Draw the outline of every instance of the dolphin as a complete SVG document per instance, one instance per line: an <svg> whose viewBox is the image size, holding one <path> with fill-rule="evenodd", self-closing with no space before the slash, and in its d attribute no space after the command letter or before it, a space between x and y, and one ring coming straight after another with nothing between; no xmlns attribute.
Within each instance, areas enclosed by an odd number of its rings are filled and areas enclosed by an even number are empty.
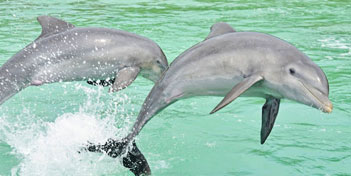
<svg viewBox="0 0 351 176"><path fill-rule="evenodd" d="M231 26L223 22L214 24L211 28L211 32L205 40L195 45L181 54L173 61L168 69L154 86L145 100L135 123L131 131L128 136L121 140L117 140L111 139L104 144L94 145L87 146L89 151L98 152L106 152L111 156L120 155L125 152L129 143L135 143L134 139L149 120L158 113L171 104L181 99L197 96L224 96L224 99L210 112L213 113L221 109L240 96L255 97L260 97L266 99L262 109L261 145L265 142L272 129L279 110L280 100L284 98L292 100L321 110L324 112L331 113L333 107L331 102L328 98L329 92L329 87L327 78L322 70L307 56L292 45L285 41L271 35L255 32L236 32ZM142 174L149 174L152 172L146 172L144 168L149 168L147 165L135 165Z"/></svg>
<svg viewBox="0 0 351 176"><path fill-rule="evenodd" d="M5 101L18 92L29 86L37 86L48 83L86 80L90 84L107 86L113 84L110 88L110 92L118 91L126 87L132 83L139 73L144 77L154 82L158 80L164 70L169 66L166 57L161 49L156 43L149 39L129 32L114 29L91 27L76 27L72 24L50 16L39 16L37 19L41 25L42 29L41 35L35 40L16 54L0 67L0 104L4 103ZM94 81L101 79L103 81Z"/></svg>

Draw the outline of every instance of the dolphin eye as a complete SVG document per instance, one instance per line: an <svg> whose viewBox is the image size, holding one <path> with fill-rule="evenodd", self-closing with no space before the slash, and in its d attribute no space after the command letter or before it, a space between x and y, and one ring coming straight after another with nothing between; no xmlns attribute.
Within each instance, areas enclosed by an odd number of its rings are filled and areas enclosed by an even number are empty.
<svg viewBox="0 0 351 176"><path fill-rule="evenodd" d="M291 75L294 75L296 71L295 70L294 68L290 68L289 71Z"/></svg>
<svg viewBox="0 0 351 176"><path fill-rule="evenodd" d="M158 59L157 62L156 60L157 64L161 64L161 63Z"/></svg>

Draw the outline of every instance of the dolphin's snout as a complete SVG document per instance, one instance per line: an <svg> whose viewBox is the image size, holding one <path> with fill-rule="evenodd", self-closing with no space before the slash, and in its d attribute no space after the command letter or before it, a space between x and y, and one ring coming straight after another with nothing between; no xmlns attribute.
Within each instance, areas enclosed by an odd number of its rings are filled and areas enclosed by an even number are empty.
<svg viewBox="0 0 351 176"><path fill-rule="evenodd" d="M331 113L333 109L333 105L330 101L325 104L323 105L325 105L323 109L323 112L330 113Z"/></svg>
<svg viewBox="0 0 351 176"><path fill-rule="evenodd" d="M306 95L304 99L308 101L301 101L301 103L303 103L307 105L311 105L311 106L320 110L326 113L331 113L333 109L333 106L331 102L328 97L328 94L324 94L323 92L316 88L308 84L306 84L300 81L301 84L305 91L304 92L302 95Z"/></svg>

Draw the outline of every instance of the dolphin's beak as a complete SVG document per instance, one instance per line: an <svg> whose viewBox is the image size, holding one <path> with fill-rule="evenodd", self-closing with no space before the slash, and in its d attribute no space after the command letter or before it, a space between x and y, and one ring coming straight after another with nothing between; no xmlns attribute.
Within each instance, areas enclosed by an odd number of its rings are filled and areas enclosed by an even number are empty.
<svg viewBox="0 0 351 176"><path fill-rule="evenodd" d="M328 99L326 100L322 103L322 104L320 108L323 112L327 113L331 113L333 109L333 106L330 100Z"/></svg>
<svg viewBox="0 0 351 176"><path fill-rule="evenodd" d="M326 105L324 109L322 110L327 113L331 113L333 109L333 106L331 102L329 100L328 105Z"/></svg>
<svg viewBox="0 0 351 176"><path fill-rule="evenodd" d="M311 99L312 103L312 106L316 108L321 110L326 113L331 113L333 109L333 106L331 102L328 97L328 95L326 95L320 91L315 88L303 83L304 82L299 82L302 84L306 91L307 96Z"/></svg>

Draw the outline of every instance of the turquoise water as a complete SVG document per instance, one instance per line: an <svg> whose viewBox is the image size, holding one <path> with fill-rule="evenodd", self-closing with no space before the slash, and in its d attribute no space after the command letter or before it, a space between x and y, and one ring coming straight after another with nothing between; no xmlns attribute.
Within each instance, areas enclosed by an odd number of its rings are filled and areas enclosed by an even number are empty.
<svg viewBox="0 0 351 176"><path fill-rule="evenodd" d="M229 23L238 31L256 31L272 34L290 42L304 52L323 69L329 79L330 89L330 98L334 105L334 111L330 114L325 114L315 109L286 100L282 101L275 127L264 145L260 145L261 106L265 103L263 99L255 98L240 98L216 114L208 114L221 99L220 97L197 97L180 101L172 105L156 116L147 124L137 139L137 144L148 160L154 175L303 175L351 175L351 96L350 92L351 86L351 1L330 1L312 0L303 2L295 1L230 1L214 2L207 0L189 1L68 1L0 1L0 65L40 34L41 28L35 18L40 15L50 15L61 18L78 26L91 26L115 28L133 32L147 37L157 42L171 61L182 52L206 37L212 24L221 21ZM83 82L60 83L28 88L13 97L0 107L0 175L133 175L115 160L101 154L89 153L77 153L83 143L87 141L98 142L114 136L121 137L125 136L135 119L145 98L152 87L153 83L139 76L130 87L118 93L108 94L107 89L90 86Z"/></svg>

